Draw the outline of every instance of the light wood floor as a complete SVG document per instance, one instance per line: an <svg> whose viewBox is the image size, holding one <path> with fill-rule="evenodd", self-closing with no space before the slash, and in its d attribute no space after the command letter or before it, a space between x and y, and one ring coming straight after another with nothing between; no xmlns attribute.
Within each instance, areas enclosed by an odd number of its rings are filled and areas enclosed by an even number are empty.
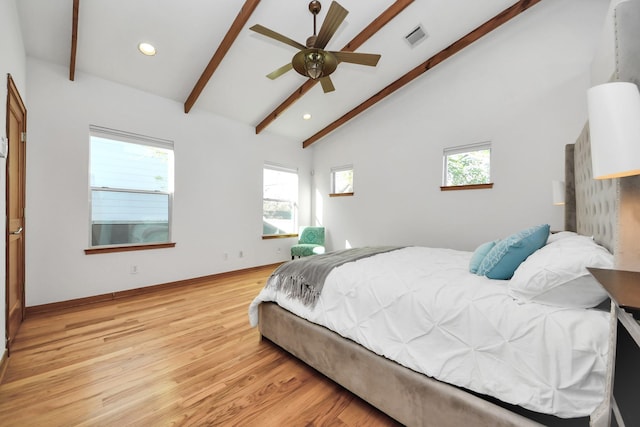
<svg viewBox="0 0 640 427"><path fill-rule="evenodd" d="M269 342L260 340L258 331L249 327L247 311L249 304L262 287L272 268L263 268L236 274L201 284L36 316L26 319L16 339L5 376L0 387L0 425L6 426L257 426L399 426L394 421Z"/></svg>

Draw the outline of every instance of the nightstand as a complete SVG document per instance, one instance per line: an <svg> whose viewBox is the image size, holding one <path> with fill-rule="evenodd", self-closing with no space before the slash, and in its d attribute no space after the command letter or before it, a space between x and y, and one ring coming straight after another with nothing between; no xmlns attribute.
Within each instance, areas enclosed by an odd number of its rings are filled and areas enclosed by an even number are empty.
<svg viewBox="0 0 640 427"><path fill-rule="evenodd" d="M615 372L617 329L616 318L627 331L637 346L640 347L640 272L592 268L588 268L589 271L610 295L612 319L610 339L607 387L604 404L599 409L606 411L598 422L592 425L605 426L610 425L610 413L614 413L618 425L624 425L621 414L613 394L613 380Z"/></svg>
<svg viewBox="0 0 640 427"><path fill-rule="evenodd" d="M597 268L588 268L589 271L604 288L607 292L616 306L617 317L633 338L640 348L640 272L601 269Z"/></svg>

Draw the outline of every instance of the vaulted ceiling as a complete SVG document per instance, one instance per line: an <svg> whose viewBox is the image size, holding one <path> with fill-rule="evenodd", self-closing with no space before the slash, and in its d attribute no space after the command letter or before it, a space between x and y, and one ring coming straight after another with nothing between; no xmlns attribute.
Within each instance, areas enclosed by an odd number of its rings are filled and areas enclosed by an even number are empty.
<svg viewBox="0 0 640 427"><path fill-rule="evenodd" d="M206 110L255 127L257 133L268 132L299 140L306 147L449 57L540 0L338 0L350 12L327 46L327 50L347 50L381 54L382 58L375 68L342 62L331 76L336 91L328 93L293 70L272 81L264 76L290 61L297 49L248 30L252 25L259 24L303 44L313 32L313 17L308 9L309 0L186 0L182 1L168 0L20 0L18 4L27 55L68 67L70 78L81 85L83 72L184 103L184 111ZM412 47L404 38L420 24L428 37ZM145 57L137 49L137 44L144 41L152 43L158 49L155 56ZM323 0L317 27L323 22L331 2ZM301 118L306 112L313 116L309 121ZM78 30L74 32L74 9ZM72 44L72 33L78 37Z"/></svg>

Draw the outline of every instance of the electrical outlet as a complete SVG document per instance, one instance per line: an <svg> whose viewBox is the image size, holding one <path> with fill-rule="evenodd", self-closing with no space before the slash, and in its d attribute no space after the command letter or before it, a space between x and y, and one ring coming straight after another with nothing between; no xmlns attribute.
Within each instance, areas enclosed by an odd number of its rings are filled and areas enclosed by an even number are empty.
<svg viewBox="0 0 640 427"><path fill-rule="evenodd" d="M223 255L223 258L226 262L228 259L228 253L225 252Z"/></svg>
<svg viewBox="0 0 640 427"><path fill-rule="evenodd" d="M244 255L243 251L241 249L239 252L239 258L242 258Z"/></svg>
<svg viewBox="0 0 640 427"><path fill-rule="evenodd" d="M280 254L281 253L281 249L279 246L277 249L277 253Z"/></svg>
<svg viewBox="0 0 640 427"><path fill-rule="evenodd" d="M130 274L137 274L139 270L138 271L138 266L136 265L131 265L130 270Z"/></svg>

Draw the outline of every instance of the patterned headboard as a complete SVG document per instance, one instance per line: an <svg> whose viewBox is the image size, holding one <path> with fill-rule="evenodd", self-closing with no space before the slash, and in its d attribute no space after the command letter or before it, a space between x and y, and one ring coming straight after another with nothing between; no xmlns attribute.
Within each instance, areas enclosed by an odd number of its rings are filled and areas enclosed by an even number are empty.
<svg viewBox="0 0 640 427"><path fill-rule="evenodd" d="M588 123L586 124L571 151L573 158L574 171L568 171L573 174L573 179L566 177L567 180L572 180L575 193L575 225L567 224L567 228L580 234L591 236L600 244L615 254L618 242L617 230L619 229L618 217L619 205L619 180L593 180Z"/></svg>
<svg viewBox="0 0 640 427"><path fill-rule="evenodd" d="M566 163L575 165L565 170L565 178L567 182L565 229L593 237L595 241L605 247L615 255L616 268L640 272L640 176L608 180L593 180L592 175L591 154L589 136L589 129L587 123L575 144L568 145L566 151L569 157Z"/></svg>

